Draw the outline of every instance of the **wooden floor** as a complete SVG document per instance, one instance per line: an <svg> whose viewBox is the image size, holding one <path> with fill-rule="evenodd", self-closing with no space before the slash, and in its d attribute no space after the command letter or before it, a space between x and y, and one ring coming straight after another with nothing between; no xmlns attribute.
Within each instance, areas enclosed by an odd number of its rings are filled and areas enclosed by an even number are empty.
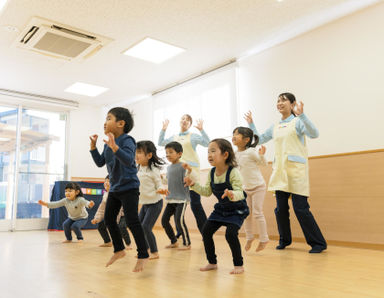
<svg viewBox="0 0 384 298"><path fill-rule="evenodd" d="M283 251L274 250L276 242L272 241L265 251L258 253L252 252L245 254L245 274L237 276L228 274L232 266L231 253L223 235L217 235L215 239L217 249L219 270L210 272L199 272L198 267L206 263L202 240L199 234L192 234L192 250L188 251L167 250L163 248L168 243L164 231L156 231L160 252L160 259L149 261L143 273L131 273L135 260L135 250L127 251L127 257L108 268L103 267L112 253L112 248L100 248L101 239L96 230L84 231L85 242L81 244L76 243L66 244L60 243L64 238L63 232L32 231L28 232L0 232L0 297L162 297L323 297L384 297L384 252L380 251L332 246L324 253L315 255L307 252L309 247L302 243L295 243L289 248Z"/></svg>

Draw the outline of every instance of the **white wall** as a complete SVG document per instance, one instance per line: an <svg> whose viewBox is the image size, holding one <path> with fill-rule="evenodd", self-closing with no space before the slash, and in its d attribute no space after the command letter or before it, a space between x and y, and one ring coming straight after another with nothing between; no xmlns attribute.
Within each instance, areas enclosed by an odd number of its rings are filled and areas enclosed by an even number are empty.
<svg viewBox="0 0 384 298"><path fill-rule="evenodd" d="M98 134L99 136L97 146L101 154L104 143L102 138L105 138L103 130L104 121L106 116L104 109L101 107L86 105L81 105L79 109L70 112L69 133L69 150L68 167L69 179L72 177L86 177L101 178L107 176L107 171L105 167L99 168L95 165L89 152L90 146L89 136L93 134Z"/></svg>
<svg viewBox="0 0 384 298"><path fill-rule="evenodd" d="M298 99L304 102L304 111L320 130L320 138L309 141L309 155L318 155L384 148L383 125L378 121L384 110L384 89L382 81L384 77L384 41L381 30L384 26L384 4L379 4L324 26L256 55L240 60L238 71L238 109L241 114L249 110L253 112L256 125L261 132L280 119L280 115L276 110L277 94L287 91L294 93ZM98 169L93 163L89 154L88 135L97 132L103 137L103 126L106 110L99 107L83 106L78 110L71 112L70 147L70 176L93 177L104 177L106 169ZM153 137L153 98L148 98L127 106L134 114L135 126L131 134L137 141L147 139L157 142L157 135ZM269 143L267 155L270 159L273 152L273 144ZM240 117L237 125L246 125L245 121ZM99 149L103 143L99 141Z"/></svg>
<svg viewBox="0 0 384 298"><path fill-rule="evenodd" d="M304 101L304 110L320 131L320 138L309 141L309 155L320 155L384 148L383 127L379 120L384 110L384 86L382 82L384 77L384 39L381 32L384 27L384 4L381 3L314 30L263 52L243 59L239 62L237 82L238 92L238 106L239 116L238 125L247 125L241 116L250 109L253 113L256 126L262 132L281 118L276 109L277 95L286 91L294 93L299 101ZM152 118L150 114L152 107L150 98L127 107L135 111L136 124L133 133L137 140L152 137ZM270 159L273 155L273 144L269 143L267 155ZM158 136L154 136L156 144Z"/></svg>
<svg viewBox="0 0 384 298"><path fill-rule="evenodd" d="M148 98L143 100L142 100L128 106L126 106L133 114L135 124L130 134L134 137L136 141L146 140L150 140L155 141L155 144L157 144L157 136L155 136L155 140L152 139L153 129L153 111L152 98Z"/></svg>
<svg viewBox="0 0 384 298"><path fill-rule="evenodd" d="M276 110L277 95L286 91L294 93L298 99L304 102L304 111L320 130L320 138L309 142L310 155L318 155L384 148L383 126L379 120L384 110L384 58L384 39L382 33L384 26L384 3L364 10L317 29L259 54L246 58L239 63L239 109L243 111L252 110L257 128L262 131L279 119L279 114Z"/></svg>

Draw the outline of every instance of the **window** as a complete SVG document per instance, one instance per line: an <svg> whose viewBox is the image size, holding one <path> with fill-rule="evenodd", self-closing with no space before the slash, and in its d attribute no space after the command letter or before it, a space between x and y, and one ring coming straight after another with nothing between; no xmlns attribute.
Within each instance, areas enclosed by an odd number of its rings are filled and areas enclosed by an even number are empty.
<svg viewBox="0 0 384 298"><path fill-rule="evenodd" d="M27 109L19 107L0 107L0 125L1 131L0 146L1 150L0 157L0 219L9 220L15 220L14 215L18 218L37 218L48 217L48 210L38 205L37 201L41 199L49 201L50 192L56 180L63 180L65 176L66 120L65 114ZM20 130L20 138L16 137L18 126Z"/></svg>
<svg viewBox="0 0 384 298"><path fill-rule="evenodd" d="M196 120L201 119L205 122L203 127L205 131L211 139L218 138L226 138L232 135L232 131L235 126L237 113L236 109L235 86L235 68L230 66L206 75L202 77L154 96L154 100L153 121L154 121L153 132L154 139L156 144L162 127L162 122L167 118L170 122L166 134L166 138L178 133L180 129L179 125L180 119L184 114L190 114L194 122L190 130L193 133L201 133L194 127L196 124ZM205 168L210 167L207 158L207 149L201 146L197 146L197 152L200 158L201 168ZM165 156L162 146L159 150L159 155Z"/></svg>

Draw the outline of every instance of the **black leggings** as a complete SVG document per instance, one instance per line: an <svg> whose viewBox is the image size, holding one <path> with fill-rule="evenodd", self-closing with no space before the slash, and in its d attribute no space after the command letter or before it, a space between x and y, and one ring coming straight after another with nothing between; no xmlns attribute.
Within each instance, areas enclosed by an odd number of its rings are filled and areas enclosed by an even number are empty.
<svg viewBox="0 0 384 298"><path fill-rule="evenodd" d="M106 205L105 216L105 222L112 239L112 241L114 248L114 253L125 249L119 227L116 220L122 205L124 211L125 219L128 228L131 232L134 238L137 248L138 258L147 258L149 257L147 245L143 229L138 216L139 189L133 189L123 192L109 192L109 193Z"/></svg>
<svg viewBox="0 0 384 298"><path fill-rule="evenodd" d="M123 239L127 246L131 244L131 240L129 234L127 230L126 222L124 217L121 217L118 225L119 225L120 232ZM111 242L110 236L109 236L106 225L104 220L98 223L98 230L100 234L103 239L104 243L108 243Z"/></svg>
<svg viewBox="0 0 384 298"><path fill-rule="evenodd" d="M217 264L217 257L215 253L215 245L213 239L213 235L222 225L227 227L225 235L227 241L230 247L232 254L234 266L243 266L243 260L241 251L241 247L238 236L238 232L240 228L238 225L221 222L209 220L207 220L204 226L203 231L203 238L206 255L208 260L209 264Z"/></svg>

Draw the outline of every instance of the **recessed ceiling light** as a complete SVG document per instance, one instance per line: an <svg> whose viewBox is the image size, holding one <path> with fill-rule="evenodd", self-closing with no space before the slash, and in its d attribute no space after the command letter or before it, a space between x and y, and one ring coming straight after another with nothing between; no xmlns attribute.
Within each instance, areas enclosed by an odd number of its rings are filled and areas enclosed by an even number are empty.
<svg viewBox="0 0 384 298"><path fill-rule="evenodd" d="M0 12L5 5L7 1L8 0L0 0Z"/></svg>
<svg viewBox="0 0 384 298"><path fill-rule="evenodd" d="M137 58L147 61L159 64L185 51L186 50L169 44L150 38L145 38L145 39L127 50L122 54Z"/></svg>
<svg viewBox="0 0 384 298"><path fill-rule="evenodd" d="M75 83L64 90L66 92L83 95L93 97L97 96L109 90L109 88L83 83L77 82Z"/></svg>

